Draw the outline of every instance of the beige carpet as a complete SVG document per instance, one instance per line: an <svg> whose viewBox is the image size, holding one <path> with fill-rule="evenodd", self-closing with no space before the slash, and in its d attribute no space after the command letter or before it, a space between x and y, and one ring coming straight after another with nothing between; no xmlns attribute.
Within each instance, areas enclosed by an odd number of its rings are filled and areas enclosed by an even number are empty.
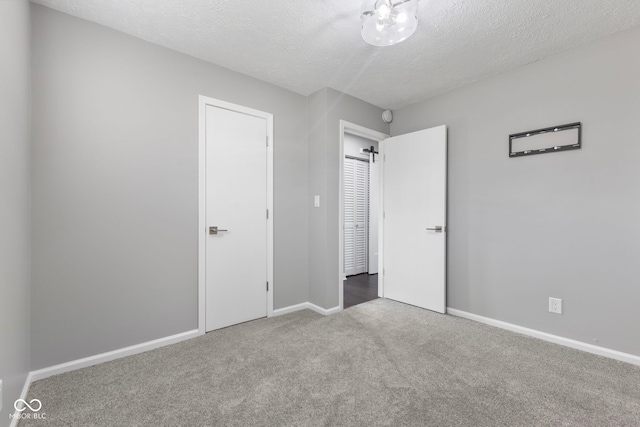
<svg viewBox="0 0 640 427"><path fill-rule="evenodd" d="M20 422L22 426L393 426L640 426L640 367L600 357L451 316L445 316L380 298L326 318L309 310L238 325L168 347L34 382L28 397L41 399L46 420Z"/></svg>

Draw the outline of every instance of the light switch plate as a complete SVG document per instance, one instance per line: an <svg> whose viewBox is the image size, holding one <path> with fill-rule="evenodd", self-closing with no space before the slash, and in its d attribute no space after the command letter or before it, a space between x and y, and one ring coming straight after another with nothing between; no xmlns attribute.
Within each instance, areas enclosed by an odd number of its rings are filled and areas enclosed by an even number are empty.
<svg viewBox="0 0 640 427"><path fill-rule="evenodd" d="M320 207L320 197L319 195L315 195L314 198L314 207Z"/></svg>

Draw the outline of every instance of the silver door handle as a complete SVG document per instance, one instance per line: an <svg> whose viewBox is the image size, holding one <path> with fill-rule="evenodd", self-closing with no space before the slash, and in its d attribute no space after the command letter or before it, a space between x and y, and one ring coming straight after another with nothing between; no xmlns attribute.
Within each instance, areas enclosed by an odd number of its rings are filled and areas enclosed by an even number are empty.
<svg viewBox="0 0 640 427"><path fill-rule="evenodd" d="M212 226L210 227L209 228L209 234L211 235L215 235L219 233L217 232L225 232L229 230L224 229L220 229L216 226Z"/></svg>
<svg viewBox="0 0 640 427"><path fill-rule="evenodd" d="M426 230L430 231L441 232L443 231L443 227L441 226L436 226L433 228L426 228Z"/></svg>

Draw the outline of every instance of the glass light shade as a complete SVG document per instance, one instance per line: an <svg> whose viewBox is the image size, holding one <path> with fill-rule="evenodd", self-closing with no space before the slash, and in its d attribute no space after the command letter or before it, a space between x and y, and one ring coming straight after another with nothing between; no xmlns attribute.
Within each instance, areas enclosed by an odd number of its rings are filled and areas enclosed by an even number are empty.
<svg viewBox="0 0 640 427"><path fill-rule="evenodd" d="M362 23L362 29L361 33L364 40L368 43L375 46L390 46L404 41L414 33L418 25L417 13L418 7L418 0L376 0L373 5L373 10L366 11L361 15Z"/></svg>

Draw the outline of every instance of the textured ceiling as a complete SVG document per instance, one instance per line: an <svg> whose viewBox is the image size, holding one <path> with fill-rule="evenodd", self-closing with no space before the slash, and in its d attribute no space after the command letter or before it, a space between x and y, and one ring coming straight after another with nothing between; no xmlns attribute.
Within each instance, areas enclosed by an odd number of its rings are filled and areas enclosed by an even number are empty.
<svg viewBox="0 0 640 427"><path fill-rule="evenodd" d="M399 45L380 48L367 45L360 36L360 13L364 3L360 0L170 0L34 0L39 4L122 31L150 42L182 52L306 95L327 86L384 108L398 108L537 60L630 27L640 25L640 0L421 0L419 4L419 27L413 37Z"/></svg>

